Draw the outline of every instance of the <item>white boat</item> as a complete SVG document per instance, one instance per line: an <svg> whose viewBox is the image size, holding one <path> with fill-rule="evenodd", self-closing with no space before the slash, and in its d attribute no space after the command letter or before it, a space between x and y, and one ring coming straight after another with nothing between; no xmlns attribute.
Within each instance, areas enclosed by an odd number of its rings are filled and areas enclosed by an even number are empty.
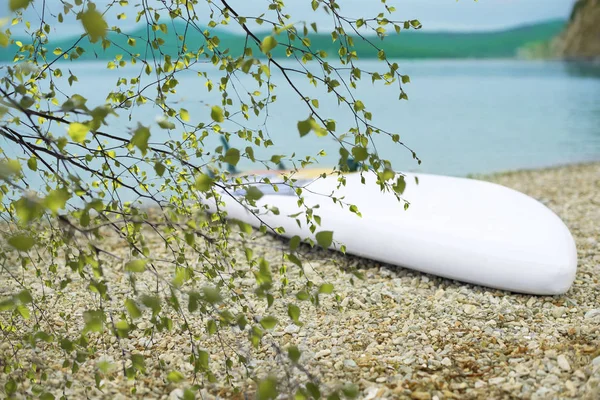
<svg viewBox="0 0 600 400"><path fill-rule="evenodd" d="M341 244L345 244L347 253L459 281L522 293L542 295L558 295L566 292L574 280L577 267L577 254L573 238L563 221L547 207L527 195L500 185L471 179L422 174L404 174L407 185L402 197L411 203L407 211L392 193L381 193L373 173L363 173L367 183L362 184L360 173L346 174L347 184L336 191L338 177L300 179L295 185L305 187L303 194L307 206L319 205L315 212L323 221L317 231L334 231L332 249L338 249ZM286 237L314 238L302 217L300 227L294 217L288 217L304 210L297 205L298 199L294 192L283 187L276 193L267 185L258 187L266 194L257 201L257 208L262 211L259 219L229 195L222 196L229 218L242 220L258 228L262 221L272 227L284 227ZM346 203L356 205L363 217L357 216L325 196L334 193ZM280 214L264 213L264 204L278 208ZM277 181L278 172L272 172L271 182Z"/></svg>

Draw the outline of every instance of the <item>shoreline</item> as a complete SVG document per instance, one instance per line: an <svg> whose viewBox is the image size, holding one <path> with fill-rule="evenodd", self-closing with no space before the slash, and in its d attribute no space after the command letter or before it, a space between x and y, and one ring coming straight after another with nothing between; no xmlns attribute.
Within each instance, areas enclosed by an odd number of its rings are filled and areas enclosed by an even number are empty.
<svg viewBox="0 0 600 400"><path fill-rule="evenodd" d="M575 283L564 296L535 296L518 294L462 283L372 261L323 250L309 250L304 255L307 277L316 283L331 282L339 299L324 295L319 309L302 301L300 318L304 325L300 327L292 323L284 306L286 301L281 297L270 312L281 321L263 340L263 345L256 351L247 345L247 334L223 332L222 340L242 349L258 376L282 371L282 364L290 366L291 376L303 382L303 374L278 358L270 342L283 346L296 345L302 352L301 364L328 386L352 382L359 386L359 398L466 399L515 397L541 400L547 398L594 399L600 397L600 196L600 161L544 168L501 172L476 176L521 191L539 200L561 217L569 227L577 244L579 264ZM151 340L137 329L123 344L127 350L138 351L146 357L147 377L138 379L137 394L147 398L173 398L193 382L188 360L190 342L184 331L155 332ZM98 355L83 364L80 373L72 374L60 366L62 352L51 350L30 354L26 349L18 353L25 359L35 357L38 364L52 369L44 386L60 397L65 377L70 375L75 384L65 392L74 397L82 396L86 385L94 387L92 370L99 359L121 360L121 350L114 339L93 335L99 342ZM56 311L67 310L74 315L73 325L93 296L85 286L74 282L67 294L47 293L50 299L56 300ZM224 359L219 342L214 337L203 333L204 321L196 314L188 320L197 331L196 345L210 352L215 374L223 373ZM86 392L89 397L127 398L132 386L117 370L104 381L104 391L92 389ZM114 291L113 307L122 307L122 292L127 293L128 282L117 262L104 268ZM258 236L255 241L256 249L275 266L280 258L282 241L271 236ZM218 381L201 389L203 398L237 397ZM255 386L236 365L232 373L243 394L253 397ZM170 370L182 371L185 380L172 384L165 378ZM255 279L241 279L238 287L251 291ZM0 360L12 356L12 348L1 345ZM365 276L350 283L354 267ZM153 241L148 245L159 254L161 241ZM1 274L0 286L13 286ZM26 282L38 291L35 276ZM6 381L7 374L0 372L0 382ZM255 304L258 310L264 310L264 302ZM141 327L150 327L144 318Z"/></svg>

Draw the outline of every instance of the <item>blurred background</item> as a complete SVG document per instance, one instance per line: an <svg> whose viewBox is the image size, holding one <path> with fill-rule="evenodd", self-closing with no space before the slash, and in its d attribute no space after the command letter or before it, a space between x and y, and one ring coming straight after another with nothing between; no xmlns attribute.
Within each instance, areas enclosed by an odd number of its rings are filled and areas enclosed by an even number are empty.
<svg viewBox="0 0 600 400"><path fill-rule="evenodd" d="M410 83L403 85L410 101L398 100L398 86L373 85L367 76L359 85L356 94L373 114L374 124L400 135L402 141L423 160L419 166L409 152L382 137L374 143L382 156L391 160L396 169L462 176L473 174L600 160L600 62L595 61L600 55L600 1L592 0L489 0L477 2L464 0L387 1L397 8L396 19L419 19L423 29L393 32L383 41L372 38L399 67L399 72L410 76ZM276 72L271 80L277 84L277 102L269 106L269 117L240 122L265 130L275 144L267 153L314 155L323 149L327 154L319 163L332 166L338 161L337 142L327 138L309 140L298 136L296 122L307 118L308 110ZM107 65L120 50L113 46L106 51L90 44L90 49L78 60L64 63L78 79L77 91L88 98L88 104L104 103L108 88L115 86L119 76L135 73L139 66L108 70ZM221 102L218 91L207 92L196 72L204 72L218 80L221 73L208 62L193 72L181 74L176 100L191 113L192 121L201 122L209 117L209 105ZM336 55L337 49L330 38L331 17L322 12L313 12L308 1L288 1L287 11L299 26L304 22L317 22L320 32L311 36L312 46ZM352 127L352 115L317 89L312 88L304 78L294 82L311 97L318 98L324 115L337 121L337 132ZM117 24L133 37L145 35L146 27L135 23L136 1L127 6L108 9L106 16L109 26ZM51 45L65 49L83 32L80 23L71 15L64 23L51 26ZM152 124L160 113L157 108L147 107L116 118L113 128L125 132L139 121ZM378 0L347 0L340 3L342 15L359 18L382 7ZM212 29L221 38L220 49L230 48L233 53L243 48L245 36L231 25ZM361 59L358 65L367 70L381 69L376 53L364 42L357 40L356 47ZM231 0L231 5L243 15L253 15L267 8L268 3ZM257 85L252 76L240 74L235 82L241 92ZM17 49L16 44L0 49L0 62L10 63ZM41 1L28 8L24 19L39 20ZM27 39L22 24L13 28L13 37ZM61 10L63 5L57 0L47 0L47 8ZM244 169L257 168L246 159L239 164ZM97 0L97 7L102 10L112 1ZM283 64L294 62L275 52ZM202 38L191 35L187 46ZM128 19L117 19L120 13L127 13ZM0 7L7 17L11 16L6 7ZM155 141L165 131L156 130ZM171 44L166 36L166 49Z"/></svg>

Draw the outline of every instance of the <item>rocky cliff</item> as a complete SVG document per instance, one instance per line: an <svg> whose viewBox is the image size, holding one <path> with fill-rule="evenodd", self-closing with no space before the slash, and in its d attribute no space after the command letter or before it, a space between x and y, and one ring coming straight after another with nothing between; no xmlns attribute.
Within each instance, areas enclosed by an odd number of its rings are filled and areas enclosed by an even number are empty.
<svg viewBox="0 0 600 400"><path fill-rule="evenodd" d="M600 0L578 0L575 4L568 23L564 31L555 42L556 49L559 56L572 59L585 59L600 58Z"/></svg>

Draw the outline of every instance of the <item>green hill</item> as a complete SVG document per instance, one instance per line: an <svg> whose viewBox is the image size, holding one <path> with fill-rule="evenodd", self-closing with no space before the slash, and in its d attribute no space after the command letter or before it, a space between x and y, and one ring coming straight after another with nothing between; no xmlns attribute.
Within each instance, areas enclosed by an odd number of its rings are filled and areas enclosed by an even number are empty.
<svg viewBox="0 0 600 400"><path fill-rule="evenodd" d="M389 58L506 58L515 57L519 49L535 44L548 42L564 29L565 21L555 20L500 31L463 33L457 32L429 32L409 30L403 31L399 34L392 33L383 41L376 37L368 37L371 41L384 50ZM138 53L144 58L151 58L153 52L158 52L148 44L146 26L132 32L127 35L110 32L109 39L115 43L104 50L100 43L92 44L85 37L78 45L85 51L79 56L78 60L113 60L118 53L127 58L124 49L132 53ZM182 43L178 35L182 35L185 29L184 24L170 26L167 34L158 30L155 34L160 41L164 41L161 45L161 52L175 56ZM244 47L245 37L220 30L212 29L210 34L219 36L218 48L222 51L228 50L231 55L240 55ZM309 34L312 50L324 50L331 56L337 55L339 43L333 42L329 34ZM187 33L185 42L189 50L196 50L202 46L208 51L207 41L199 31L190 29ZM358 53L360 58L377 58L377 52L372 46L362 39L354 37L354 48ZM52 41L48 48L50 54L56 47L65 50L71 48L77 37ZM0 49L0 61L6 62L12 60L18 48L14 43L5 48ZM273 53L275 57L285 57L285 49L279 45ZM128 38L136 40L134 45L128 44ZM294 43L302 48L298 38ZM19 39L24 45L28 42L24 39Z"/></svg>

